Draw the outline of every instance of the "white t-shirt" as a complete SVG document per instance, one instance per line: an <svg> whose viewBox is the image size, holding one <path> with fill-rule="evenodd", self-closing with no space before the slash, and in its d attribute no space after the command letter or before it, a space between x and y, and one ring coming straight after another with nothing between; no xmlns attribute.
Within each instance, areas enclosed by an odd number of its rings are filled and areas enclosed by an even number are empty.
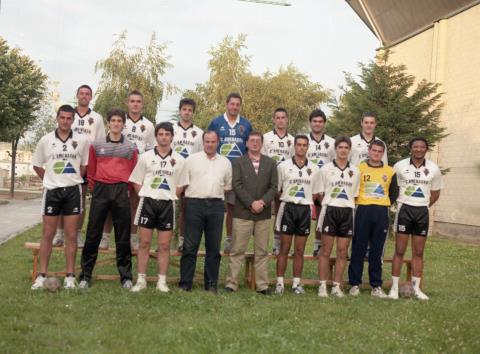
<svg viewBox="0 0 480 354"><path fill-rule="evenodd" d="M217 153L214 158L209 159L204 151L190 155L186 162L179 186L188 186L185 192L185 196L189 198L215 198L224 199L224 192L232 189L232 164L227 158Z"/></svg>
<svg viewBox="0 0 480 354"><path fill-rule="evenodd" d="M138 121L134 122L131 117L127 114L126 122L123 130L123 134L127 139L135 144L138 150L139 154L154 148L156 145L154 130L154 126L152 122L146 118L142 116Z"/></svg>
<svg viewBox="0 0 480 354"><path fill-rule="evenodd" d="M277 168L278 172L278 185L279 191L283 191L280 198L281 201L294 203L296 204L309 205L313 204L313 195L320 193L319 184L319 180L320 168L307 159L305 164L300 168L295 162L293 157L279 164Z"/></svg>
<svg viewBox="0 0 480 354"><path fill-rule="evenodd" d="M335 155L334 144L335 140L329 136L324 133L319 141L315 140L311 132L308 137L309 139L309 145L307 154L307 158L313 163L320 167L320 168L334 159Z"/></svg>
<svg viewBox="0 0 480 354"><path fill-rule="evenodd" d="M370 143L375 140L379 140L383 142L380 138L374 136L370 141L365 140L362 134L358 134L350 138L351 140L352 146L349 157L349 162L356 166L358 166L362 162L368 159L368 148ZM385 166L388 165L387 150L385 147L385 151L382 160Z"/></svg>
<svg viewBox="0 0 480 354"><path fill-rule="evenodd" d="M72 125L72 129L75 133L80 134L84 134L87 136L90 143L91 144L96 140L105 138L105 128L103 119L101 115L94 111L90 109L88 109L87 113L83 116L80 115L76 109L75 114L74 121Z"/></svg>
<svg viewBox="0 0 480 354"><path fill-rule="evenodd" d="M35 150L32 160L33 166L44 168L45 172L43 180L43 186L49 190L57 188L73 186L83 183L83 178L80 173L80 166L86 166L88 162L90 144L85 134L81 135L71 131L70 135L65 141L61 140L57 133L57 130L47 134L41 138Z"/></svg>
<svg viewBox="0 0 480 354"><path fill-rule="evenodd" d="M177 153L183 157L186 158L192 154L203 150L203 143L202 138L203 134L203 130L193 124L186 129L183 128L179 122L173 125L174 131L174 137L172 143L172 149Z"/></svg>
<svg viewBox="0 0 480 354"><path fill-rule="evenodd" d="M142 186L138 196L143 197L147 197L160 200L176 200L176 189L184 169L185 159L170 149L170 153L163 157L159 154L156 148L146 152L140 156L136 165L129 179L129 181Z"/></svg>
<svg viewBox="0 0 480 354"><path fill-rule="evenodd" d="M275 160L277 164L290 158L294 155L294 137L287 133L285 136L281 137L274 130L268 132L263 135L263 142L262 149L261 153Z"/></svg>
<svg viewBox="0 0 480 354"><path fill-rule="evenodd" d="M405 204L413 206L429 206L431 191L436 191L443 188L443 181L440 169L436 164L429 160L425 159L423 164L417 169L409 157L398 162L394 166L394 170L396 174L399 187L399 195L397 199L397 203Z"/></svg>
<svg viewBox="0 0 480 354"><path fill-rule="evenodd" d="M355 198L359 195L360 173L358 168L349 163L347 165L343 170L339 168L334 160L327 164L321 169L320 190L324 195L322 202L322 206L329 206L355 208Z"/></svg>

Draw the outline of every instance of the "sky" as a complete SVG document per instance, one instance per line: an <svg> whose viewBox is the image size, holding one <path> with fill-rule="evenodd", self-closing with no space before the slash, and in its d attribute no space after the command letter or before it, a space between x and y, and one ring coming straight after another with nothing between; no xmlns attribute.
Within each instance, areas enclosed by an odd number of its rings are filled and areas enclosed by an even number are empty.
<svg viewBox="0 0 480 354"><path fill-rule="evenodd" d="M241 33L247 34L247 55L251 56L251 71L259 75L267 70L276 71L279 67L292 63L310 76L311 80L318 82L338 95L344 82L344 72L359 74L358 63L372 60L380 43L344 0L287 0L292 6L277 6L233 0L140 0L134 1L114 0L1 0L0 34L12 46L20 48L40 65L51 81L57 81L62 102L71 102L78 86L85 83L91 85L95 91L98 86L99 74L95 72L95 63L108 55L116 34L126 30L128 34L128 45L132 47L145 47L154 31L159 41L168 43L167 54L173 67L166 72L165 80L184 90L194 88L195 84L208 80L208 51L227 35L235 36ZM174 95L162 101L159 108L158 121L166 119L176 110L180 95Z"/></svg>

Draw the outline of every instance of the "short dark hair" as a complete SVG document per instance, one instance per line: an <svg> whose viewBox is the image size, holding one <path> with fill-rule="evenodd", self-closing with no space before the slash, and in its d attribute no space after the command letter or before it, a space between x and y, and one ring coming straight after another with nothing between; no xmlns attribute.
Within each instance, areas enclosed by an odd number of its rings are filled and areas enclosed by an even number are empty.
<svg viewBox="0 0 480 354"><path fill-rule="evenodd" d="M296 145L297 141L302 139L307 141L307 143L309 143L309 139L306 135L302 134L298 134L300 135L296 135L294 139L294 145Z"/></svg>
<svg viewBox="0 0 480 354"><path fill-rule="evenodd" d="M128 93L127 98L133 95L137 95L143 98L143 94L138 90L133 90Z"/></svg>
<svg viewBox="0 0 480 354"><path fill-rule="evenodd" d="M127 122L126 121L126 114L123 110L115 108L110 110L109 110L107 114L107 122L109 122L113 116L118 116L122 118L123 123Z"/></svg>
<svg viewBox="0 0 480 354"><path fill-rule="evenodd" d="M161 122L155 126L155 136L157 136L159 130L162 129L163 129L171 133L172 137L174 134L174 132L172 123L168 122Z"/></svg>
<svg viewBox="0 0 480 354"><path fill-rule="evenodd" d="M370 111L367 111L362 113L361 121L363 121L364 118L368 117L372 117L376 120L377 117L375 113Z"/></svg>
<svg viewBox="0 0 480 354"><path fill-rule="evenodd" d="M374 145L377 146L382 147L385 152L386 147L385 143L383 141L376 139L374 140L369 144L368 149L370 150Z"/></svg>
<svg viewBox="0 0 480 354"><path fill-rule="evenodd" d="M351 150L352 142L351 144L351 139L347 136L338 136L335 140L334 146L335 148L336 149L340 143L344 142L348 144L348 145Z"/></svg>
<svg viewBox="0 0 480 354"><path fill-rule="evenodd" d="M315 109L310 113L309 117L309 121L310 123L313 119L314 118L318 117L322 117L325 123L327 120L325 113L320 109Z"/></svg>
<svg viewBox="0 0 480 354"><path fill-rule="evenodd" d="M288 118L288 113L286 109L284 108L280 108L282 107L275 109L274 113L273 114L274 118L276 114L276 113L281 112L285 113Z"/></svg>
<svg viewBox="0 0 480 354"><path fill-rule="evenodd" d="M91 87L89 85L85 84L84 84L80 86L79 86L77 90L77 96L79 92L82 89L87 89L89 90L91 95L93 95L93 91Z"/></svg>
<svg viewBox="0 0 480 354"><path fill-rule="evenodd" d="M206 132L205 130L202 136L202 141L204 141L205 134L206 135L212 133L214 133L217 138L217 141L219 141L219 136L217 132L218 131L212 130L207 130Z"/></svg>
<svg viewBox="0 0 480 354"><path fill-rule="evenodd" d="M59 116L60 112L67 112L72 114L72 119L75 115L75 110L72 106L67 104L68 105L63 105L58 108L57 113L57 117Z"/></svg>
<svg viewBox="0 0 480 354"><path fill-rule="evenodd" d="M263 142L263 136L259 131L255 131L255 130L250 132L247 138L247 142L249 140L251 136L259 136L261 138L262 144Z"/></svg>
<svg viewBox="0 0 480 354"><path fill-rule="evenodd" d="M429 147L429 144L425 137L418 136L411 139L408 145L409 149L411 150L414 143L418 141L420 141L424 142L427 148L428 151Z"/></svg>
<svg viewBox="0 0 480 354"><path fill-rule="evenodd" d="M242 98L240 94L236 92L233 92L231 93L227 96L226 103L230 103L228 102L233 98L239 99L241 104L242 102Z"/></svg>
<svg viewBox="0 0 480 354"><path fill-rule="evenodd" d="M189 105L193 107L193 112L195 112L196 106L196 104L194 100L189 98L184 98L180 100L179 106L179 110L185 105Z"/></svg>

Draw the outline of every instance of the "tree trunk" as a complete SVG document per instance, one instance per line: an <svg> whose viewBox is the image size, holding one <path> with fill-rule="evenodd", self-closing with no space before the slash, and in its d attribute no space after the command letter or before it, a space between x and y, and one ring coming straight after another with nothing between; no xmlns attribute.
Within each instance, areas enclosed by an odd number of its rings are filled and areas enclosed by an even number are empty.
<svg viewBox="0 0 480 354"><path fill-rule="evenodd" d="M11 164L11 175L10 194L10 198L13 199L14 198L15 180L16 160L16 156L18 144L20 136L16 136L13 141L12 139Z"/></svg>

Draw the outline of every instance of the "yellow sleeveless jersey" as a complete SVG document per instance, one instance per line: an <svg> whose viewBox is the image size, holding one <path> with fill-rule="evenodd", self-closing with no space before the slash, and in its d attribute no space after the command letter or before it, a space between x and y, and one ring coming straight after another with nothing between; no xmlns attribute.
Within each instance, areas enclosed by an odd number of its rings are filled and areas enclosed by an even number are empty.
<svg viewBox="0 0 480 354"><path fill-rule="evenodd" d="M359 165L360 177L360 186L359 195L356 200L356 205L373 205L390 206L389 191L390 186L394 172L393 168L387 165L387 166L372 167L365 161Z"/></svg>

